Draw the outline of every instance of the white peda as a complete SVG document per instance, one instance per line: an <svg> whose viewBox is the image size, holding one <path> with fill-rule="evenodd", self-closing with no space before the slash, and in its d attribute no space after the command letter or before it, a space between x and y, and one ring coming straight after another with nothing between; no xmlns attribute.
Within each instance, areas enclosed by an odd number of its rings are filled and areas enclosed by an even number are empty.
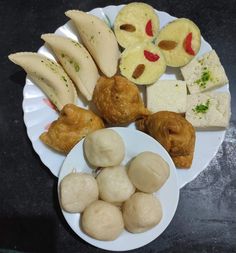
<svg viewBox="0 0 236 253"><path fill-rule="evenodd" d="M160 201L151 194L141 193L143 192L137 192L128 199L124 204L122 209L123 213L123 216L125 227L129 232L134 233L139 233L144 232L150 229L156 225L161 221L162 215L162 210L161 206Z"/></svg>
<svg viewBox="0 0 236 253"><path fill-rule="evenodd" d="M159 190L169 177L170 171L168 163L160 156L158 154L151 152L142 152L131 161L128 171L128 174L131 181L138 190L148 193L152 193L158 190Z"/></svg>
<svg viewBox="0 0 236 253"><path fill-rule="evenodd" d="M109 203L99 200L97 200L87 207L84 211L82 215L81 224L83 231L90 236L98 240L110 241L116 239L120 235L124 228L124 224L121 211L120 212L119 208Z"/></svg>
<svg viewBox="0 0 236 253"><path fill-rule="evenodd" d="M86 136L84 143L84 149L85 155L89 163L94 166L99 167L107 167L119 165L124 158L125 154L125 146L123 141L121 137L118 133L113 130L109 129L101 129L93 132Z"/></svg>
<svg viewBox="0 0 236 253"><path fill-rule="evenodd" d="M93 202L98 199L98 188L97 183L94 177L86 173L78 173L72 172L63 178L60 184L60 201L63 209L68 212L73 213L78 213L83 212L86 207Z"/></svg>
<svg viewBox="0 0 236 253"><path fill-rule="evenodd" d="M126 201L135 191L135 188L131 182L127 174L126 168L123 166L117 166L115 167L102 169L102 170L97 177L97 181L99 190L99 196L102 200L115 204Z"/></svg>

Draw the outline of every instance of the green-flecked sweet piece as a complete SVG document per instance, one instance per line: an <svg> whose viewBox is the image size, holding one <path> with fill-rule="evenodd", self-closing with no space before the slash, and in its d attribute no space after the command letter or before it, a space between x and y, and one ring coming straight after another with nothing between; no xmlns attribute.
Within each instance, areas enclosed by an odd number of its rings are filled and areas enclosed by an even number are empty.
<svg viewBox="0 0 236 253"><path fill-rule="evenodd" d="M41 37L53 50L61 64L76 86L83 96L89 101L92 99L93 91L99 76L97 68L92 58L84 46L78 42L71 39L54 34L43 34Z"/></svg>
<svg viewBox="0 0 236 253"><path fill-rule="evenodd" d="M93 58L102 73L108 77L111 77L115 75L117 71L118 61L120 54L118 44L115 36L113 32L109 26L105 22L105 21L91 14L82 11L76 10L69 10L64 14L70 18L71 18L77 29L81 40Z"/></svg>
<svg viewBox="0 0 236 253"><path fill-rule="evenodd" d="M35 84L41 88L41 90L45 93L52 103L56 106L59 111L67 104L76 104L77 100L77 93L73 83L69 77L60 65L56 62L38 53L26 52L19 52L21 53L10 54L9 59L14 63L22 67L27 73Z"/></svg>
<svg viewBox="0 0 236 253"><path fill-rule="evenodd" d="M225 85L229 82L227 76L218 56L214 50L210 50L212 51L207 52L201 56L192 60L190 63L183 67L181 69L182 74L187 84L188 89L191 94L199 93L211 90Z"/></svg>

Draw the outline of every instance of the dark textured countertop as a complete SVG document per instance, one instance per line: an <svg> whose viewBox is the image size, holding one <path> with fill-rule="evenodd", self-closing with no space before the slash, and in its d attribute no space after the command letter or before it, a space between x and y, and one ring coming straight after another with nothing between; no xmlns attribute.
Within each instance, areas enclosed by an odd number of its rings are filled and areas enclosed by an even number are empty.
<svg viewBox="0 0 236 253"><path fill-rule="evenodd" d="M67 9L80 9L84 11L112 4L117 5L131 1L117 1L33 0L24 1L16 0L0 0L0 7L0 132L0 252L9 252L2 249L15 250L27 252L104 252L88 244L75 235L64 220L59 207L57 196L57 180L42 163L34 151L28 138L23 121L22 104L22 91L25 80L25 73L18 67L8 61L7 56L10 52L27 51L36 51L43 43L39 36L43 33L52 32L68 20L64 14ZM225 1L219 0L172 0L160 0L156 1L146 1L158 10L165 11L174 16L190 18L197 23L201 30L203 36L217 52L220 57L229 79L232 98L232 114L230 127L227 131L225 140L218 153L207 168L193 181L180 190L180 199L176 214L170 225L160 237L144 247L133 252L139 252L200 253L211 252L218 253L225 252L229 253L236 252L236 145L236 56L236 0L230 0Z"/></svg>

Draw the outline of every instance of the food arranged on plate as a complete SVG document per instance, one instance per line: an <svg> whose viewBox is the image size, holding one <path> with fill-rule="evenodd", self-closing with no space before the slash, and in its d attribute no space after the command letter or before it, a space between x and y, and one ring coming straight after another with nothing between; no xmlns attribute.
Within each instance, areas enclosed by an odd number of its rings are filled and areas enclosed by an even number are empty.
<svg viewBox="0 0 236 253"><path fill-rule="evenodd" d="M61 65L39 54L31 53L18 53L8 56L12 61L24 68L31 77L42 89L61 112L61 116L49 128L48 132L43 134L39 137L44 143L58 151L68 153L74 145L89 133L104 126L102 120L107 124L117 125L128 124L137 120L138 129L147 132L163 145L170 154L176 166L182 168L190 168L194 154L195 134L195 128L227 127L230 116L230 94L197 94L226 84L228 80L224 70L215 51L210 51L199 57L195 58L200 49L201 41L200 29L190 20L183 18L177 19L169 23L159 31L159 18L151 6L143 3L131 3L122 8L115 19L114 27L115 35L112 30L104 21L93 15L76 10L67 11L66 15L72 19L85 46L71 39L52 34L43 34L41 38L50 45ZM99 116L90 111L70 105L61 110L67 104L76 104L76 91L70 76L78 90L87 100L91 100ZM185 80L158 80L166 70L166 66L180 67ZM146 107L136 84L146 86ZM104 75L99 78L98 71L94 61ZM120 55L118 43L125 48ZM119 66L121 76L117 73ZM64 72L63 67L68 74Z"/></svg>
<svg viewBox="0 0 236 253"><path fill-rule="evenodd" d="M57 34L43 34L41 37L53 51L56 61L37 53L24 52L9 55L10 60L24 69L33 81L56 107L59 113L58 117L39 137L42 142L55 151L68 154L76 144L83 140L85 160L95 169L89 173L79 173L72 171L61 180L59 192L61 206L66 213L81 213L80 226L85 233L95 239L108 241L117 239L125 229L132 233L141 233L159 225L163 215L161 203L154 194L161 189L170 176L169 164L158 154L147 150L134 156L128 164L123 165L126 149L124 142L118 133L105 127L135 123L138 130L145 132L162 145L170 155L177 168L191 168L195 153L196 130L210 130L227 127L230 119L230 92L218 92L213 90L228 83L228 79L217 55L214 50L199 56L201 45L201 33L196 24L189 19L179 18L167 24L160 29L158 13L149 5L144 3L131 3L121 8L114 21L114 28L98 17L78 10L70 10L65 13L73 22L77 30L77 35L81 42ZM168 67L180 68L184 80L161 80ZM85 108L77 106L80 93L87 101L82 101Z"/></svg>
<svg viewBox="0 0 236 253"><path fill-rule="evenodd" d="M115 35L112 30L104 21L93 15L77 10L66 11L66 15L72 19L78 31L79 36L85 46L71 39L51 34L43 34L41 38L49 44L62 66L54 61L35 53L17 53L9 56L10 60L23 67L35 83L39 86L62 113L58 120L49 127L48 133L44 133L39 137L44 143L58 151L66 153L87 134L99 128L104 128L102 119L108 124L116 125L127 124L141 119L137 124L139 129L147 132L163 145L171 155L177 167L184 168L190 168L194 154L195 132L194 128L227 127L230 116L230 94L197 94L224 85L229 81L215 51L210 51L199 57L195 57L199 51L201 43L201 36L199 28L191 20L183 18L177 19L169 23L159 31L159 18L151 6L143 3L131 3L122 8L115 19L114 27ZM66 109L61 109L67 104L76 104L77 94L71 78L75 85L87 100L92 100L99 116L95 115L92 111L74 107L70 105L69 115ZM180 67L185 80L159 80L167 66ZM135 84L146 86L146 108L138 88ZM187 147L187 151L175 152L180 147ZM125 48L120 56L118 43ZM100 78L94 60L103 74ZM118 64L121 75L117 74ZM187 129L187 134L183 134L183 129Z"/></svg>
<svg viewBox="0 0 236 253"><path fill-rule="evenodd" d="M64 211L71 213L81 213L80 219L77 223L86 234L93 238L100 240L114 240L123 232L124 228L131 233L140 233L148 230L159 224L162 218L163 213L161 203L157 197L153 195L156 192L165 184L170 175L170 168L168 163L157 153L146 151L132 157L126 166L122 165L126 148L120 135L112 129L101 129L89 134L85 137L83 144L83 154L89 164L96 165L90 169L91 173L79 173L72 171L64 177L62 179L59 186L59 197L61 205ZM114 154L117 150L118 155Z"/></svg>

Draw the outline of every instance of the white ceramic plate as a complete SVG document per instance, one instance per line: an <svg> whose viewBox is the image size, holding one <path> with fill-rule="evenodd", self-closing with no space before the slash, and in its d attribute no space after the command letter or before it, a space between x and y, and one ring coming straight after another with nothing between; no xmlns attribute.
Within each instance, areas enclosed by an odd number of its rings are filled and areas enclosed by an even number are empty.
<svg viewBox="0 0 236 253"><path fill-rule="evenodd" d="M26 82L23 93L24 97L23 103L24 119L28 135L32 143L34 149L42 161L56 177L58 176L60 168L65 158L65 156L54 151L44 145L39 139L40 134L45 131L50 123L58 117L57 113L47 105L47 101L45 96L39 88L28 78L26 78ZM182 187L187 183L193 180L210 162L215 155L224 138L225 132L223 129L222 131L202 132L196 132L196 141L195 152L192 167L187 170L178 169L177 172L179 182L179 186ZM118 12L122 7L123 5L118 6L108 6L104 8L96 8L89 12L106 21L108 16L112 25ZM75 28L70 21L58 28L55 32L56 34L72 38L72 39L79 40L79 38ZM179 68L167 68L166 72L160 79L182 79L182 78ZM169 22L176 19L165 12L157 11L160 21L160 26L162 27ZM210 45L202 38L202 44L198 56L212 49ZM38 52L51 58L54 59L53 53L46 46L42 46ZM78 105L87 109L87 103L79 97L78 101ZM217 90L224 91L228 91L228 85L227 85ZM130 124L128 128L135 128L134 124Z"/></svg>
<svg viewBox="0 0 236 253"><path fill-rule="evenodd" d="M126 152L124 160L121 164L125 165L135 156L144 151L152 151L162 156L165 161L170 165L170 176L161 189L157 192L155 194L162 204L163 216L159 224L152 229L143 233L138 234L134 234L124 231L115 241L99 241L90 237L81 231L79 224L80 214L71 214L62 210L65 219L76 234L89 243L97 247L108 250L118 251L131 250L145 245L159 236L166 228L171 221L173 217L177 207L179 196L179 189L177 181L176 170L172 160L164 148L150 136L137 130L126 128L114 127L116 128L111 128L120 134L125 144ZM66 158L60 171L58 183L58 190L61 181L65 176L73 171L91 173L92 171L84 158L83 151L83 141L81 141L73 148Z"/></svg>

